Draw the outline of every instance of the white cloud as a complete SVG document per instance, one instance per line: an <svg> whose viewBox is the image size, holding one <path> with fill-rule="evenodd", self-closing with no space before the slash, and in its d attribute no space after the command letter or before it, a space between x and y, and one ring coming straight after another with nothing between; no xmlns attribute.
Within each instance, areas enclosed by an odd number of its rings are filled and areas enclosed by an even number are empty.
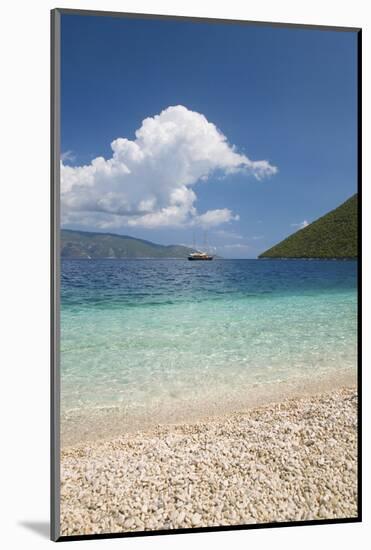
<svg viewBox="0 0 371 550"><path fill-rule="evenodd" d="M310 223L306 220L302 221L304 222L296 223L292 223L291 226L294 227L299 227L297 228L302 229L308 226L309 224Z"/></svg>
<svg viewBox="0 0 371 550"><path fill-rule="evenodd" d="M253 161L243 154L238 153L235 146L229 144L225 136L203 115L180 105L166 108L158 115L145 119L135 134L135 141L117 137L111 144L112 158L96 157L89 165L81 166L66 165L64 161L68 159L69 151L61 160L61 193L62 223L75 223L105 228L125 226L151 227L197 225L208 227L238 219L238 215L225 208L198 213L196 207L197 196L194 190L195 183L209 179L212 174L229 174L238 172L253 176L258 180L276 173L278 169L265 160Z"/></svg>
<svg viewBox="0 0 371 550"><path fill-rule="evenodd" d="M250 245L241 243L234 243L230 244L226 244L219 247L217 248L221 248L233 250L248 250L250 249Z"/></svg>
<svg viewBox="0 0 371 550"><path fill-rule="evenodd" d="M215 234L223 239L233 239L240 240L244 238L243 236L233 231L223 229L219 229L215 231Z"/></svg>
<svg viewBox="0 0 371 550"><path fill-rule="evenodd" d="M223 209L218 209L206 211L204 214L199 215L194 218L194 223L201 226L206 227L213 227L225 223L232 221L239 221L239 215L234 215L230 209L225 208Z"/></svg>
<svg viewBox="0 0 371 550"><path fill-rule="evenodd" d="M76 158L72 151L70 150L66 151L61 153L61 161L64 162L68 162L68 161L72 162L76 160Z"/></svg>

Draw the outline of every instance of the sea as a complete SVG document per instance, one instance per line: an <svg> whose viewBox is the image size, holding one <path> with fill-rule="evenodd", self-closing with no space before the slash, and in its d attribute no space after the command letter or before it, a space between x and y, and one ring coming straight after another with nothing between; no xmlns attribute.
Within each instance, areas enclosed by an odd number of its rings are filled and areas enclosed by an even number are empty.
<svg viewBox="0 0 371 550"><path fill-rule="evenodd" d="M94 260L63 260L61 274L61 336L60 357L62 442L72 445L82 440L116 436L128 431L149 429L155 424L187 422L240 410L267 402L328 389L356 381L357 359L357 261L299 260L215 260L207 262L191 262L182 259Z"/></svg>

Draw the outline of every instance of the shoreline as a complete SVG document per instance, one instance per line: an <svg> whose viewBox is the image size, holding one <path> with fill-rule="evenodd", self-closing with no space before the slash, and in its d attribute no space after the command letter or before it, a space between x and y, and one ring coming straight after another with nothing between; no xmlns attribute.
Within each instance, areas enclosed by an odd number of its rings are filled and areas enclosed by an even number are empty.
<svg viewBox="0 0 371 550"><path fill-rule="evenodd" d="M222 401L218 395L208 394L201 401L183 399L176 402L170 400L164 404L152 404L135 415L131 414L125 408L118 406L101 406L81 411L69 411L61 416L61 448L65 449L98 441L111 440L124 434L152 431L159 425L164 427L182 424L192 424L200 422L208 422L220 419L228 415L243 413L255 408L284 402L290 399L298 399L309 397L335 389L356 386L357 382L357 374L353 369L328 374L312 380L305 378L262 385L241 387L237 395L230 395Z"/></svg>
<svg viewBox="0 0 371 550"><path fill-rule="evenodd" d="M357 387L348 386L335 390L318 392L314 395L289 399L190 423L158 425L149 430L123 434L119 437L63 448L61 454L61 535L71 535L226 525L357 517Z"/></svg>

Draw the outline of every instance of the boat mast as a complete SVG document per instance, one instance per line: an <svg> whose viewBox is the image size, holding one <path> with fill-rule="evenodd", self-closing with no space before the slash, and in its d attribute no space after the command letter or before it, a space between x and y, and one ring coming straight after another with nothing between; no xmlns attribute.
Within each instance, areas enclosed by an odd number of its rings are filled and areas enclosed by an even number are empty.
<svg viewBox="0 0 371 550"><path fill-rule="evenodd" d="M210 253L210 249L208 241L208 233L206 229L204 232L204 245L205 251L208 255Z"/></svg>

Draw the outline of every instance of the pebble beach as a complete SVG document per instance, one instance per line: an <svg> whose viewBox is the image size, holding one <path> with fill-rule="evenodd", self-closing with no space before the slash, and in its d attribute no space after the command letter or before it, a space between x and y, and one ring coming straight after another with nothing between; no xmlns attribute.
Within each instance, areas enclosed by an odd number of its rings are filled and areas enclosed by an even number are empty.
<svg viewBox="0 0 371 550"><path fill-rule="evenodd" d="M357 390L353 387L345 387L333 391L261 406L240 412L187 424L159 425L150 430L124 434L113 439L93 441L63 448L61 455L61 536L218 526L357 517Z"/></svg>

